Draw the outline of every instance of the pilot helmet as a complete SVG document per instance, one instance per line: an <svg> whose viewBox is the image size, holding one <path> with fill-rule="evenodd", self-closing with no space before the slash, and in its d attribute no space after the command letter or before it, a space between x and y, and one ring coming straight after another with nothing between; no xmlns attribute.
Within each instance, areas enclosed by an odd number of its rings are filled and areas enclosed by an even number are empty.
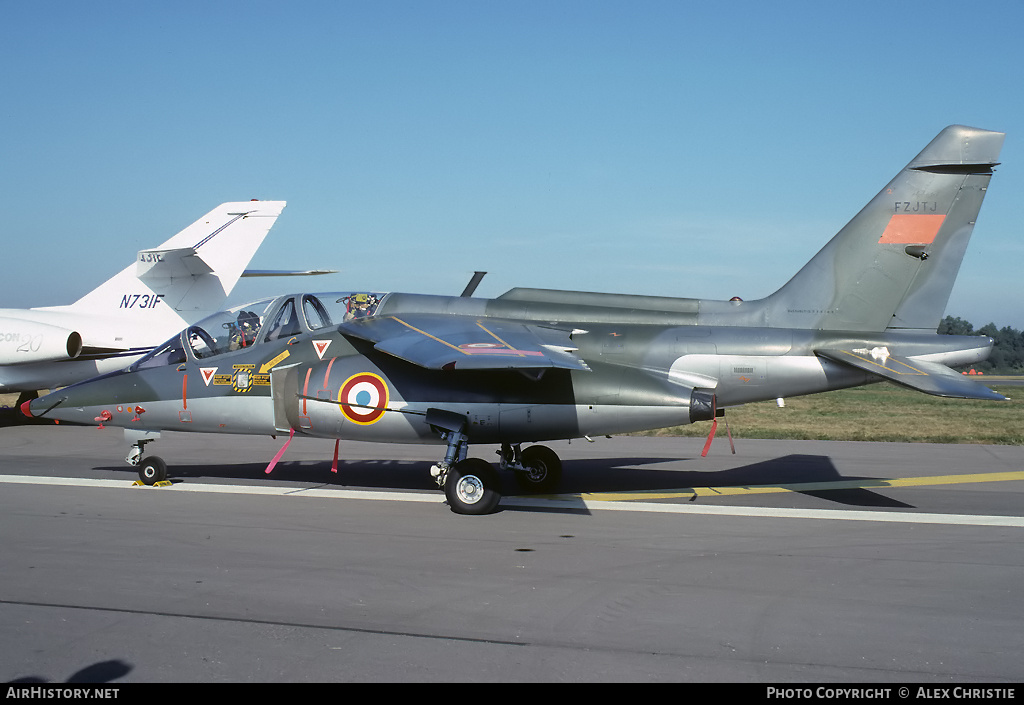
<svg viewBox="0 0 1024 705"><path fill-rule="evenodd" d="M259 326L259 319L258 315L250 311L241 311L237 318L237 325L239 329L247 332L257 330Z"/></svg>

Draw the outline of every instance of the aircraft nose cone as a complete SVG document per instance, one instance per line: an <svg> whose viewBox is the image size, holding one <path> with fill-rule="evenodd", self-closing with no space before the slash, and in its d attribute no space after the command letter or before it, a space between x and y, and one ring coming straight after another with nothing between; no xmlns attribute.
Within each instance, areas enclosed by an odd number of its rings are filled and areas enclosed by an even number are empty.
<svg viewBox="0 0 1024 705"><path fill-rule="evenodd" d="M41 419L46 418L55 420L61 417L57 414L52 412L57 411L67 399L65 395L57 396L52 393L43 397L28 400L22 403L19 407L22 414L26 417L34 419Z"/></svg>

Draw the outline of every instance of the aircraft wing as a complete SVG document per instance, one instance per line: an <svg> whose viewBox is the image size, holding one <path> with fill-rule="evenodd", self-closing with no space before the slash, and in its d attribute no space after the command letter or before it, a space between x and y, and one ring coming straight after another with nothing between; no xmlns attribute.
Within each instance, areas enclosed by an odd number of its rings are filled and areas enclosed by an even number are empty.
<svg viewBox="0 0 1024 705"><path fill-rule="evenodd" d="M508 320L456 315L410 314L399 316L384 316L344 322L339 328L343 334L373 342L376 349L427 369L461 370L524 369L561 368L589 371L589 367L574 353L576 349L571 340L571 331Z"/></svg>
<svg viewBox="0 0 1024 705"><path fill-rule="evenodd" d="M872 350L862 349L842 350L836 349L815 351L816 355L875 374L907 387L936 396L997 401L1004 401L1008 399L943 364L892 355L885 349L872 348Z"/></svg>

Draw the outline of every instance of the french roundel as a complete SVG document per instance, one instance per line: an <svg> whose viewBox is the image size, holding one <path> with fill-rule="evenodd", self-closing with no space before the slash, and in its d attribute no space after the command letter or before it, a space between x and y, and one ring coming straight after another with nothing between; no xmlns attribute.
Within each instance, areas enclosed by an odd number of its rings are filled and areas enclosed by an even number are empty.
<svg viewBox="0 0 1024 705"><path fill-rule="evenodd" d="M348 378L342 386L339 395L340 408L346 418L355 423L365 425L374 423L382 417L388 404L388 387L382 378L372 373L359 373Z"/></svg>

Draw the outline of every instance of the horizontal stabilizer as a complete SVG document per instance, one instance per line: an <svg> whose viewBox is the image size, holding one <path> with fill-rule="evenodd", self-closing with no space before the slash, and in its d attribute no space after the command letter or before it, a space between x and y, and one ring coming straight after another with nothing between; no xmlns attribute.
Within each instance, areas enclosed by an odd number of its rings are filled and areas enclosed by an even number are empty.
<svg viewBox="0 0 1024 705"><path fill-rule="evenodd" d="M339 328L342 333L374 343L376 349L424 368L451 370L541 369L550 368L589 370L588 366L573 352L575 348L570 338L570 331L525 324L515 321L448 315L412 314L400 318L391 316L344 322Z"/></svg>
<svg viewBox="0 0 1024 705"><path fill-rule="evenodd" d="M860 348L849 350L815 350L816 355L875 374L902 385L925 393L938 396L995 401L1007 401L1005 397L942 364L891 355L886 347L875 347L870 349Z"/></svg>
<svg viewBox="0 0 1024 705"><path fill-rule="evenodd" d="M138 253L136 276L141 280L154 279L168 279L186 277L194 277L210 273L214 271L197 253L193 247L166 250L143 250Z"/></svg>
<svg viewBox="0 0 1024 705"><path fill-rule="evenodd" d="M244 277L265 277L288 276L311 276L338 273L338 270L268 270L246 269L241 276Z"/></svg>

